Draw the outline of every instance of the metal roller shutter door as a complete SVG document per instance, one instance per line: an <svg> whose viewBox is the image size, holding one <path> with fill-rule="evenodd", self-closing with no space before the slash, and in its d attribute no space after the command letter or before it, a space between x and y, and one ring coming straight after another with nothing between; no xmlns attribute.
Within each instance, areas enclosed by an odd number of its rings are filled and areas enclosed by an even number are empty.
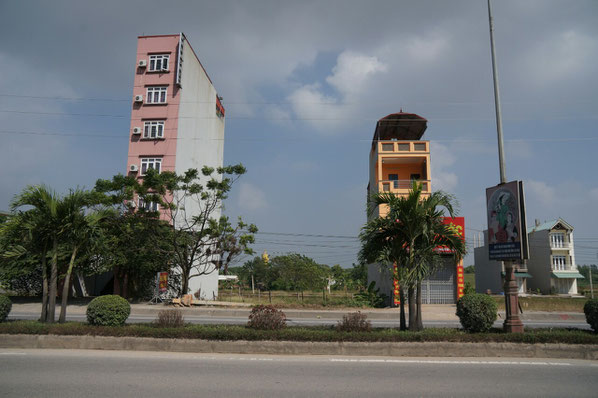
<svg viewBox="0 0 598 398"><path fill-rule="evenodd" d="M422 282L422 304L454 304L456 301L456 286L455 282L456 278L456 268L454 264L447 264L445 263L437 272Z"/></svg>

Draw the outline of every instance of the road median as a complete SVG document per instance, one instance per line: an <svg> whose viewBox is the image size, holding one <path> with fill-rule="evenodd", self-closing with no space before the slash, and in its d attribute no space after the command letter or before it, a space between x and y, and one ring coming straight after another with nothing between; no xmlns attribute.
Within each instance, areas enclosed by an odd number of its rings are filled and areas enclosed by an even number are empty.
<svg viewBox="0 0 598 398"><path fill-rule="evenodd" d="M500 343L488 342L480 343L432 342L302 342L288 341L214 341L208 340L132 337L91 336L29 335L15 335L1 334L0 339L0 348L43 349L81 349L104 350L154 351L171 352L206 353L290 355L333 355L366 356L417 357L502 357L525 358L558 358L598 360L598 346L581 344L546 344Z"/></svg>

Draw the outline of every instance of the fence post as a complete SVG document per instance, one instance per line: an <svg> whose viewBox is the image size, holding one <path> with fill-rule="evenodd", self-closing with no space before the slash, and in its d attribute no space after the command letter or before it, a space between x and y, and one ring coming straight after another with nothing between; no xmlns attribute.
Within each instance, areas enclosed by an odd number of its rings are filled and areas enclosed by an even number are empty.
<svg viewBox="0 0 598 398"><path fill-rule="evenodd" d="M269 297L269 303L272 304L271 290L270 292L270 290L268 291Z"/></svg>

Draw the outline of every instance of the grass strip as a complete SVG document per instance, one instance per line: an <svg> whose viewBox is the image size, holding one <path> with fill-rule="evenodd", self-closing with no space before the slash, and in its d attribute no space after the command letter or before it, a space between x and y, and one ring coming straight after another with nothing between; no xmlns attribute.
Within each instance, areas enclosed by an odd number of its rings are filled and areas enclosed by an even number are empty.
<svg viewBox="0 0 598 398"><path fill-rule="evenodd" d="M117 327L92 326L85 323L71 322L60 324L47 324L34 321L19 321L0 322L0 334L74 335L165 338L196 339L226 341L246 340L251 341L291 341L314 342L460 342L464 343L499 342L528 343L598 344L598 334L589 331L576 329L529 329L521 334L508 334L499 329L493 329L487 333L467 333L459 329L445 328L431 328L418 332L401 331L389 328L378 328L368 332L338 332L332 327L290 327L276 331L251 329L244 326L230 325L203 325L187 324L183 327L175 328L161 328L151 324L133 324Z"/></svg>

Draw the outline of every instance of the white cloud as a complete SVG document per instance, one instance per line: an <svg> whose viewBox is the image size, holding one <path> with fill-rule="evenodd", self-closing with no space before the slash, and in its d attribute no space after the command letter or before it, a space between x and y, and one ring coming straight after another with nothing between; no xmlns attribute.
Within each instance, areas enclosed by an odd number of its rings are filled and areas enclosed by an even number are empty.
<svg viewBox="0 0 598 398"><path fill-rule="evenodd" d="M598 41L594 38L588 36L574 30L569 30L559 33L548 38L534 49L530 51L524 61L530 71L529 75L533 81L540 85L546 85L551 84L557 81L567 80L585 72L594 72L589 61L593 55L598 52Z"/></svg>
<svg viewBox="0 0 598 398"><path fill-rule="evenodd" d="M240 185L238 201L238 206L243 209L252 211L262 209L268 206L267 205L266 196L264 192L257 187L251 184L247 183L241 183Z"/></svg>
<svg viewBox="0 0 598 398"><path fill-rule="evenodd" d="M506 141L505 144L505 153L507 157L520 158L530 158L532 155L532 147L529 142L521 141Z"/></svg>
<svg viewBox="0 0 598 398"><path fill-rule="evenodd" d="M369 56L351 51L344 51L338 56L336 65L332 68L332 74L325 79L329 86L335 89L338 96L326 95L323 88L319 83L307 84L297 89L287 97L296 116L302 119L318 128L327 128L345 126L350 116L354 114L355 108L359 106L355 101L367 91L369 82L377 75L387 71L389 67L374 56ZM322 124L322 120L330 121L330 123Z"/></svg>
<svg viewBox="0 0 598 398"><path fill-rule="evenodd" d="M437 191L441 190L450 193L454 191L458 183L458 177L455 173L442 171L437 171L433 173L432 187L433 191Z"/></svg>
<svg viewBox="0 0 598 398"><path fill-rule="evenodd" d="M368 81L372 76L388 70L388 66L380 61L374 56L368 56L350 51L345 51L338 56L337 62L336 66L332 69L332 74L325 79L332 86L344 97L358 95L363 92Z"/></svg>
<svg viewBox="0 0 598 398"><path fill-rule="evenodd" d="M406 48L407 54L406 58L410 58L412 61L425 63L435 61L445 53L449 46L449 41L446 35L435 34L427 37L415 36L410 38L407 42Z"/></svg>
<svg viewBox="0 0 598 398"><path fill-rule="evenodd" d="M546 183L541 181L531 180L527 180L525 183L525 189L528 195L529 199L525 199L527 204L537 202L546 207L550 207L554 205L557 198L557 191L554 187L550 186Z"/></svg>
<svg viewBox="0 0 598 398"><path fill-rule="evenodd" d="M459 177L448 169L456 162L456 158L454 154L447 146L435 142L431 147L431 163L432 187L434 191L442 190L448 192L453 192L457 186Z"/></svg>

